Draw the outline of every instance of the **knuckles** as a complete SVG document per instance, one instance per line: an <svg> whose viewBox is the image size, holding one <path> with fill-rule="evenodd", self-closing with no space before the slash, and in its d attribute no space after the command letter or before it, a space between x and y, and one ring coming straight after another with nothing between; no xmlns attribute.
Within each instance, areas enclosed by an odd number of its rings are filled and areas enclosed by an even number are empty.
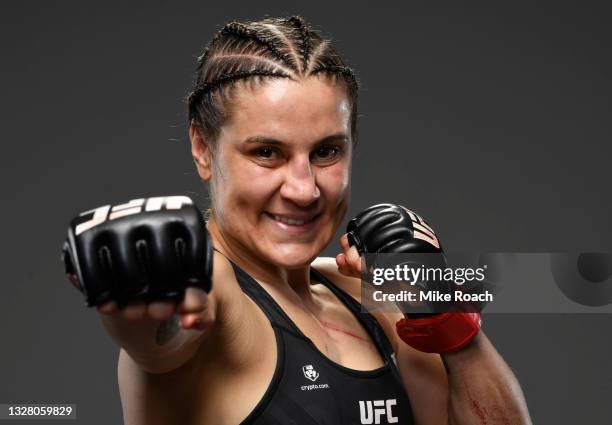
<svg viewBox="0 0 612 425"><path fill-rule="evenodd" d="M399 205L389 204L377 204L366 209L351 220L347 226L347 235L349 246L355 246L360 254L366 253L401 252L443 252L433 231L420 216L404 207Z"/></svg>
<svg viewBox="0 0 612 425"><path fill-rule="evenodd" d="M113 218L96 216L103 207L81 214L70 223L67 241L62 248L65 271L71 281L78 282L77 288L84 292L88 306L98 306L109 301L115 301L120 305L137 302L169 301L177 302L183 299L186 286L197 286L209 292L212 269L212 244L208 235L203 218L195 205L190 203L179 208L143 211ZM102 211L108 213L110 208Z"/></svg>

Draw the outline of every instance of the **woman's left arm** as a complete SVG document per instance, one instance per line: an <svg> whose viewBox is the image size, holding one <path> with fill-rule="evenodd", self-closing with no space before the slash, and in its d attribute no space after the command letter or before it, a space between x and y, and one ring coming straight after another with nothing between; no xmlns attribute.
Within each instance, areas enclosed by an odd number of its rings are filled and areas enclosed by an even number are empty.
<svg viewBox="0 0 612 425"><path fill-rule="evenodd" d="M442 313L426 317L405 317L396 322L391 337L387 326L387 335L395 340L397 360L419 425L470 425L499 424L508 425L531 424L524 397L516 378L510 369L480 329L480 316L475 313ZM441 245L434 231L421 216L403 206L390 204L377 204L363 211L350 221L347 227L347 233L340 238L341 253L336 256L337 271L346 276L360 278L362 270L361 253L428 253L438 256L437 261L441 264L447 264ZM437 356L438 371L442 362L446 371L446 386L435 368L426 368L411 359L430 359L429 364L434 365ZM424 352L445 354L416 356L415 350L407 350L408 345Z"/></svg>
<svg viewBox="0 0 612 425"><path fill-rule="evenodd" d="M442 425L446 424L459 425L467 424L472 425L497 424L510 425L532 423L528 411L523 393L514 374L483 332L479 331L476 337L460 351L440 355L436 354L422 353L410 347L396 337L398 366L406 387L413 409L417 425Z"/></svg>
<svg viewBox="0 0 612 425"><path fill-rule="evenodd" d="M447 372L449 397L448 412L448 423L460 425L490 424L519 425L532 423L528 411L524 396L519 384L514 374L483 332L481 330L472 341L464 348L456 352L441 355Z"/></svg>
<svg viewBox="0 0 612 425"><path fill-rule="evenodd" d="M517 425L532 424L523 393L515 375L485 335L482 330L465 346L461 350L440 355L421 352L407 345L396 333L396 322L404 317L402 313L392 314L373 313L395 348L397 363L410 399L417 425L481 425L488 424ZM359 276L359 255L354 248L349 248L345 236L341 241L344 253L336 257L339 276L354 277Z"/></svg>
<svg viewBox="0 0 612 425"><path fill-rule="evenodd" d="M417 425L485 425L500 425L532 424L522 391L518 382L512 371L482 331L480 330L469 344L459 351L442 355L422 352L406 344L398 335L396 329L396 322L404 317L399 311L395 313L371 312L382 327L393 347L396 354L396 361L412 406L414 418ZM355 277L356 271L350 270L349 263L342 258L340 262L344 272L339 271L333 259L321 258L316 261L315 267L358 301L360 301L360 280Z"/></svg>

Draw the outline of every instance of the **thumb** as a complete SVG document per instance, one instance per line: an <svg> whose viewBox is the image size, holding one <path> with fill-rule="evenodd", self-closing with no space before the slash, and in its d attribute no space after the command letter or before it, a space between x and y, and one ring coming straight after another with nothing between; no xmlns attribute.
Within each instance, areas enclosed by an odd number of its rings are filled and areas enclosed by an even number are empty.
<svg viewBox="0 0 612 425"><path fill-rule="evenodd" d="M182 302L178 307L178 312L181 316L180 321L183 329L204 330L208 325L212 323L214 319L210 299L207 293L200 289L191 287L186 289L184 298Z"/></svg>

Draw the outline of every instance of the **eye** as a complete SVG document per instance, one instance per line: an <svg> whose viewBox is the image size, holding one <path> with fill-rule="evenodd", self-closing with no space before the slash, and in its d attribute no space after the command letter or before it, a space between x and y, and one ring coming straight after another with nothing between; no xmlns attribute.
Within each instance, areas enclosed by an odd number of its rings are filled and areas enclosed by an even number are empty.
<svg viewBox="0 0 612 425"><path fill-rule="evenodd" d="M319 147L313 152L314 160L320 160L318 161L328 162L333 160L340 156L343 150L339 147L334 145L327 145Z"/></svg>
<svg viewBox="0 0 612 425"><path fill-rule="evenodd" d="M257 149L253 152L256 157L263 159L273 159L277 153L273 148L267 147L262 147Z"/></svg>

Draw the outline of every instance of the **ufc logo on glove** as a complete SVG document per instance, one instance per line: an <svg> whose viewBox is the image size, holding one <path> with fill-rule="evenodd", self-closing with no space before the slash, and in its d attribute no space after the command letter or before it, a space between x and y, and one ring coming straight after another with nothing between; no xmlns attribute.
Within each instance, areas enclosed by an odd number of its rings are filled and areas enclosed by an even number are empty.
<svg viewBox="0 0 612 425"><path fill-rule="evenodd" d="M91 219L77 225L75 229L75 236L79 235L85 231L103 223L108 220L112 220L134 214L137 214L143 211L144 204L144 211L159 211L165 206L165 210L180 210L182 206L192 204L192 200L185 196L169 196L167 197L156 197L135 199L123 204L113 206L107 205L86 211L80 214L81 217L92 214Z"/></svg>
<svg viewBox="0 0 612 425"><path fill-rule="evenodd" d="M413 237L428 242L436 248L440 248L439 242L432 228L426 223L424 219L417 214L410 210L402 206L402 207L411 218L414 231Z"/></svg>

